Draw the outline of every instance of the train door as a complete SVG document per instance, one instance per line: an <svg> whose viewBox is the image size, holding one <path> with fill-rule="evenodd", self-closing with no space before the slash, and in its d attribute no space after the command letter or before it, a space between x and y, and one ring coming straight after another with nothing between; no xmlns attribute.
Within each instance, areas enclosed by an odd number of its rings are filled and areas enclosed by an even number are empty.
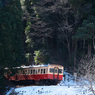
<svg viewBox="0 0 95 95"><path fill-rule="evenodd" d="M53 79L54 79L58 80L59 78L59 69L60 68L56 67L54 69Z"/></svg>

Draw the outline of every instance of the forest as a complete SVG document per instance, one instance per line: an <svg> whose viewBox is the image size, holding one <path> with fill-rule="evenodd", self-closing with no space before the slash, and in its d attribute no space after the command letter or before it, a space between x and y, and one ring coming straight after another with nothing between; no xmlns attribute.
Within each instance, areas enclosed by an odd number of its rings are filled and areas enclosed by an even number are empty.
<svg viewBox="0 0 95 95"><path fill-rule="evenodd" d="M12 69L12 67L21 66L21 65L46 64L50 63L51 64L58 64L62 65L66 68L74 72L75 68L77 67L80 62L81 59L90 59L95 57L95 53L94 55L95 49L95 1L93 0L0 0L0 89L4 89L6 85L3 78L4 70L5 67Z"/></svg>

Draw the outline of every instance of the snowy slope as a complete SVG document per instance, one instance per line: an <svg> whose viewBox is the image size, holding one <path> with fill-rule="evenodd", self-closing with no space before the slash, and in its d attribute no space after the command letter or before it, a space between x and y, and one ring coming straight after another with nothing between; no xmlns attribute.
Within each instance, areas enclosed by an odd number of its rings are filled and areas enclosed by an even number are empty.
<svg viewBox="0 0 95 95"><path fill-rule="evenodd" d="M17 88L15 90L17 93L17 95L94 95L92 94L91 93L89 90L88 91L86 87L82 88L80 87L76 87L72 86L68 88L68 86L32 86L30 87L31 86L27 87ZM5 94L8 95L10 94Z"/></svg>

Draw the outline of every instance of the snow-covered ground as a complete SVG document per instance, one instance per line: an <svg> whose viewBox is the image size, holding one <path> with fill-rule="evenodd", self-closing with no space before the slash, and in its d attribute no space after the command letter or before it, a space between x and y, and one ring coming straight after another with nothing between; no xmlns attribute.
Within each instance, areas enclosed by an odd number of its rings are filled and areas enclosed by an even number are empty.
<svg viewBox="0 0 95 95"><path fill-rule="evenodd" d="M82 88L78 86L74 87L76 86L69 86L71 87L65 86L30 86L32 87L28 86L30 87L23 87L14 89L17 94L18 95L94 95L92 94L91 93L89 90L88 91L86 87ZM13 95L17 95L15 94L10 94ZM8 94L10 93L6 94L6 95L10 95Z"/></svg>
<svg viewBox="0 0 95 95"><path fill-rule="evenodd" d="M52 86L31 86L16 88L10 88L12 89L8 92L7 93L6 95L10 95L11 92L11 95L94 95L92 93L87 87L80 84L74 81L74 77L70 74L66 72L64 72L65 78L63 76L63 81L61 81L58 85ZM17 94L14 94L15 93Z"/></svg>

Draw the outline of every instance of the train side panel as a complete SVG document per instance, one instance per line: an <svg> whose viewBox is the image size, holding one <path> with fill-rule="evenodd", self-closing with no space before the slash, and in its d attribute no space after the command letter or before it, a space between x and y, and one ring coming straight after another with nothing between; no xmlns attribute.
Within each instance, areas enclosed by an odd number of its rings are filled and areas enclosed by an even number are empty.
<svg viewBox="0 0 95 95"><path fill-rule="evenodd" d="M55 76L52 74L38 74L40 75L36 74L38 75L18 75L7 77L6 78L11 81L16 80L14 81L27 80L32 80L39 81L37 80L42 80L46 79L44 80L49 79L54 80L54 79L58 80L56 79L61 80L63 79L63 75L59 75L59 78L58 75L55 75Z"/></svg>

